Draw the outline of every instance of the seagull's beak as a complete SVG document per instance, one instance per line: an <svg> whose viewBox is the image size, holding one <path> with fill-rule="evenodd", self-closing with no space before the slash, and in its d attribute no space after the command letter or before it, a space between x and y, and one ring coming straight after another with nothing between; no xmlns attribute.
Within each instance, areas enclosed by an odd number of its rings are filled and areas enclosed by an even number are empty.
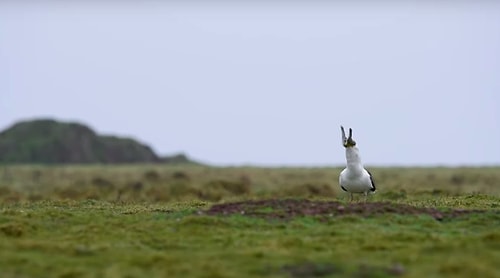
<svg viewBox="0 0 500 278"><path fill-rule="evenodd" d="M342 142L344 147L349 148L347 147L352 147L356 145L356 143L352 138L352 130L353 129L349 128L349 137L346 137L344 128L341 125L342 138Z"/></svg>
<svg viewBox="0 0 500 278"><path fill-rule="evenodd" d="M345 134L345 130L344 130L343 126L341 126L342 138L342 142L343 146L345 146L347 141L347 138Z"/></svg>

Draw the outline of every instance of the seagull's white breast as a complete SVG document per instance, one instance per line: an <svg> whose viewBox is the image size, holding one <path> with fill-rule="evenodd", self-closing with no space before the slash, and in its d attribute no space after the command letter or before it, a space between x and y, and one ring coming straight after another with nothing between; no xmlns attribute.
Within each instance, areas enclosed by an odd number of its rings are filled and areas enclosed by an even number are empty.
<svg viewBox="0 0 500 278"><path fill-rule="evenodd" d="M341 173L339 178L339 182L340 186L348 192L353 193L360 193L369 192L372 186L370 175L364 168L359 172L350 171L350 170L346 168Z"/></svg>

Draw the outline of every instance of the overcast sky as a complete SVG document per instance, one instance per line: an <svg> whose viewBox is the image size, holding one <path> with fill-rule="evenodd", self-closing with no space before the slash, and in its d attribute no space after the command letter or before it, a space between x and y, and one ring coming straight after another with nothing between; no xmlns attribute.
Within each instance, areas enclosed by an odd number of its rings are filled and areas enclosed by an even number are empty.
<svg viewBox="0 0 500 278"><path fill-rule="evenodd" d="M59 1L1 1L0 6L0 130L20 120L43 117L85 123L101 133L133 137L150 145L160 154L183 152L196 159L221 165L242 164L267 165L339 165L345 162L339 126L352 127L363 161L369 165L500 165L500 6L493 1L467 2L441 1L439 6L427 4L397 4L391 1L368 5L368 1L359 1L355 4L332 4L276 1L272 4L252 4L230 5L222 1L203 5L198 2L162 4L158 1L123 1L121 5L116 1L64 4Z"/></svg>

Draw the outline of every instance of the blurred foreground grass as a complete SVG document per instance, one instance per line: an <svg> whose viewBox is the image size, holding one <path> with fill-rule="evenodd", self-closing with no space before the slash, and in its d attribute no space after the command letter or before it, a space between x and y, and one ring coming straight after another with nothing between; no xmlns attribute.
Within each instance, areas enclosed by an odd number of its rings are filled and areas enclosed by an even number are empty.
<svg viewBox="0 0 500 278"><path fill-rule="evenodd" d="M464 168L372 169L378 186L377 194L370 196L369 202L385 201L425 207L479 209L484 211L439 221L427 215L409 215L387 214L376 216L357 216L353 215L325 218L302 216L289 220L263 219L244 215L208 216L202 212L215 203L249 199L278 198L346 200L346 196L338 188L337 180L340 169L328 168L321 169L215 168L196 166L178 166L139 165L135 166L10 166L1 168L0 176L0 277L475 277L500 277L498 266L500 259L500 172L498 168Z"/></svg>

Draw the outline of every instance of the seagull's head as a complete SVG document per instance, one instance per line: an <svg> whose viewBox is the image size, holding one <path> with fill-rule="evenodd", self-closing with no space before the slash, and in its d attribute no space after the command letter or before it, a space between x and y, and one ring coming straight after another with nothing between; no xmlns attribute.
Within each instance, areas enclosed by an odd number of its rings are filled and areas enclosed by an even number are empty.
<svg viewBox="0 0 500 278"><path fill-rule="evenodd" d="M356 142L352 139L352 130L353 129L349 128L349 135L350 136L346 137L345 132L343 126L341 126L342 136L342 142L344 147L347 148L353 147L356 146Z"/></svg>

